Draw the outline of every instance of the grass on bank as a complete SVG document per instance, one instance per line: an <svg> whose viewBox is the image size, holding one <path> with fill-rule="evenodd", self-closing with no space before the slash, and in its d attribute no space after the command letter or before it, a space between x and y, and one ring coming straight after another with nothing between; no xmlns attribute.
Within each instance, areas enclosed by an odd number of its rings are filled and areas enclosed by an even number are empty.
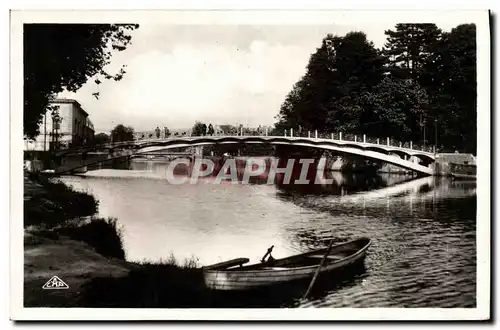
<svg viewBox="0 0 500 330"><path fill-rule="evenodd" d="M87 193L77 191L71 187L61 182L53 182L44 176L37 173L27 173L25 178L24 189L24 226L40 226L46 228L50 228L59 224L69 219L74 218L93 215L97 212L99 204L95 197Z"/></svg>
<svg viewBox="0 0 500 330"><path fill-rule="evenodd" d="M152 263L148 262L136 263L130 263L131 269L127 277L115 278L94 278L85 285L80 303L84 307L131 308L188 308L210 306L209 300L211 296L204 283L202 268L195 267L195 263L187 261L181 267L172 259L162 263Z"/></svg>

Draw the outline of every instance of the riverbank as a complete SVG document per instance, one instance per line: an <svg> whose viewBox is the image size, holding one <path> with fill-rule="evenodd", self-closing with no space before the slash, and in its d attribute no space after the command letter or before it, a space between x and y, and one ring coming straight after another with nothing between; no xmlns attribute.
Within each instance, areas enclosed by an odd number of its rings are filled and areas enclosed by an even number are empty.
<svg viewBox="0 0 500 330"><path fill-rule="evenodd" d="M82 301L82 293L93 278L103 277L108 278L115 278L127 276L131 269L131 265L115 258L107 258L96 252L89 244L56 234L52 235L52 239L47 238L36 232L25 231L24 244L24 307L85 307L85 301ZM54 276L57 276L70 287L65 290L42 290L43 285Z"/></svg>
<svg viewBox="0 0 500 330"><path fill-rule="evenodd" d="M24 242L24 307L117 307L121 308L160 307L202 307L208 305L207 300L209 292L205 289L201 269L192 264L178 265L172 257L163 264L129 262L115 258L106 257L96 251L96 249L87 243L54 233L26 232ZM43 285L55 275L68 285L68 289L58 290L43 290Z"/></svg>
<svg viewBox="0 0 500 330"><path fill-rule="evenodd" d="M162 263L135 263L126 261L120 229L115 219L105 219L92 217L97 211L98 202L89 194L76 191L62 183L52 182L42 176L26 174L24 180L24 302L24 307L197 307L201 307L207 295L204 285L202 273L195 260L188 260L179 265L172 255ZM69 289L53 290L41 289L53 276L57 276L68 285Z"/></svg>

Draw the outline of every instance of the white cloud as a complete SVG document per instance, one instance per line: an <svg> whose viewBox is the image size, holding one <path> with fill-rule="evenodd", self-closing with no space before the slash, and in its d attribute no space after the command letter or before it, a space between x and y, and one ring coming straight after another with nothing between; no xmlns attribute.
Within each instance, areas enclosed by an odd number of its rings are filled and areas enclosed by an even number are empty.
<svg viewBox="0 0 500 330"><path fill-rule="evenodd" d="M254 40L245 51L229 45L198 45L178 44L169 53L153 50L138 55L127 62L127 73L121 82L108 81L99 86L100 100L92 99L91 93L98 89L91 82L75 95L65 93L64 96L77 98L91 115L97 128L106 129L112 125L110 119L114 116L114 125L121 121L139 130L147 130L163 124L173 128L190 127L197 120L217 122L223 120L228 123L236 123L271 124L284 98L292 86L304 72L311 50L292 45L271 44L261 40ZM263 100L262 95L266 95L264 103L256 103Z"/></svg>

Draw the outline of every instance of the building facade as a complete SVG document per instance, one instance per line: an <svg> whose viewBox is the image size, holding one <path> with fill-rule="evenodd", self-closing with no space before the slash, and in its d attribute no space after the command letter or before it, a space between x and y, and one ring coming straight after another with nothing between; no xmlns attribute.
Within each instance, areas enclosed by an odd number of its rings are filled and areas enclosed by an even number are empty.
<svg viewBox="0 0 500 330"><path fill-rule="evenodd" d="M77 147L82 145L91 144L94 138L94 127L87 112L81 107L80 103L72 99L56 99L50 102L50 105L58 107L57 116L50 110L47 111L40 125L40 133L34 141L25 141L25 150L44 151L48 151L54 148L58 149L63 148Z"/></svg>

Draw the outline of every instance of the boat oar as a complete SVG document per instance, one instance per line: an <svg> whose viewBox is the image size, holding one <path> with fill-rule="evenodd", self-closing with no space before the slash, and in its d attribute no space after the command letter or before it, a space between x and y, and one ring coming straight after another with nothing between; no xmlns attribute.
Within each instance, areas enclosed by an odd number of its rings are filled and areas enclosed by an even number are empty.
<svg viewBox="0 0 500 330"><path fill-rule="evenodd" d="M267 251L265 255L262 257L261 262L263 263L265 262L265 258L271 253L274 247L274 245L272 245Z"/></svg>
<svg viewBox="0 0 500 330"><path fill-rule="evenodd" d="M332 239L329 246L318 267L306 292L303 297L304 300L309 294L312 289L317 278L323 265L329 254L334 242L334 239Z"/></svg>

